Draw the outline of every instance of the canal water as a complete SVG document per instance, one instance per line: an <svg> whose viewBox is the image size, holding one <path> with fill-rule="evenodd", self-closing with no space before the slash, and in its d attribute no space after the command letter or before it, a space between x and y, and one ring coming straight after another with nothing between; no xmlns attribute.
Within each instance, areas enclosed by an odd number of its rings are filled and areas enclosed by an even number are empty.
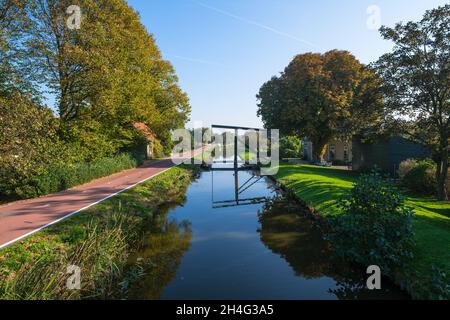
<svg viewBox="0 0 450 320"><path fill-rule="evenodd" d="M322 239L321 233L311 220L302 216L297 208L284 199L271 181L251 171L204 171L196 181L191 184L184 199L161 209L155 217L143 248L132 257L136 281L130 282L125 299L134 299L407 299L406 295L387 280L382 280L382 290L370 291L365 289L366 277L365 270L338 265L332 259L327 245Z"/></svg>

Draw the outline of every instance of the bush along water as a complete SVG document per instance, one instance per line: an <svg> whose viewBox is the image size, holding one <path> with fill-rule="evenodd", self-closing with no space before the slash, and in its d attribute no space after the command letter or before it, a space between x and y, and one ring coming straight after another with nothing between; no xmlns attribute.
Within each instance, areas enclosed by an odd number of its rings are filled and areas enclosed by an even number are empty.
<svg viewBox="0 0 450 320"><path fill-rule="evenodd" d="M360 176L348 198L344 198L339 201L339 206L343 214L329 219L329 229L324 237L329 240L335 254L340 258L358 263L364 266L375 265L380 267L384 275L392 276L395 269L404 266L407 261L413 257L414 237L412 226L413 210L404 205L404 199L398 190L391 184L383 179L377 171Z"/></svg>

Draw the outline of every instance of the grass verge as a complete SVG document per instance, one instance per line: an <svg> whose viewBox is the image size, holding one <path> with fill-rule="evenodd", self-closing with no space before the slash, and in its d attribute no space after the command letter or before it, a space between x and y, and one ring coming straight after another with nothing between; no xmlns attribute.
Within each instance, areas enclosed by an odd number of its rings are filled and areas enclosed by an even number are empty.
<svg viewBox="0 0 450 320"><path fill-rule="evenodd" d="M407 194L406 204L413 208L415 213L414 227L416 244L414 260L403 270L396 275L395 281L406 289L414 298L423 299L430 299L430 293L434 290L433 273L433 265L450 276L450 202L440 202L431 197L419 197ZM274 178L287 188L293 191L299 199L323 217L339 215L340 212L336 205L339 198L349 192L358 175L354 172L307 165L281 164L279 172Z"/></svg>
<svg viewBox="0 0 450 320"><path fill-rule="evenodd" d="M148 224L161 206L184 199L186 190L194 176L195 168L190 166L178 166L140 185L103 202L58 224L44 230L33 236L0 251L0 299L90 299L114 297L125 274L124 270L129 256L139 247L148 231ZM77 265L81 271L81 290L69 290L66 285L67 269L71 265Z"/></svg>

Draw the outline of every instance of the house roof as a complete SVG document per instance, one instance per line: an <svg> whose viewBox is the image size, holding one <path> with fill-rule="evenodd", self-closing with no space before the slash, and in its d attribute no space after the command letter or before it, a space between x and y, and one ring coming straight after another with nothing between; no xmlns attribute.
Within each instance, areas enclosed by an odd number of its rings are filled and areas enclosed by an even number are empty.
<svg viewBox="0 0 450 320"><path fill-rule="evenodd" d="M153 132L145 123L141 122L134 122L133 125L133 127L139 131L147 140L147 141L152 142L156 141L156 136Z"/></svg>

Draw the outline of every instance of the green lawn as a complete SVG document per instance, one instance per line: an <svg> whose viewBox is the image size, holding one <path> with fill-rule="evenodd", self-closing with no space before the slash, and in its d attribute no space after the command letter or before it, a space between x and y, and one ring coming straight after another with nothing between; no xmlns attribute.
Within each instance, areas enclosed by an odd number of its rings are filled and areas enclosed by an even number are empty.
<svg viewBox="0 0 450 320"><path fill-rule="evenodd" d="M450 272L450 202L440 202L432 198L407 195L407 204L414 208L416 217L414 224L417 244L414 261L408 268L405 276L397 280L407 285L415 297L423 297L426 291L429 290L431 266L434 265L445 271L448 276ZM275 178L286 186L293 189L298 197L314 208L324 216L330 216L339 214L336 204L338 199L350 190L357 177L356 173L329 168L306 165L281 164L280 169Z"/></svg>

